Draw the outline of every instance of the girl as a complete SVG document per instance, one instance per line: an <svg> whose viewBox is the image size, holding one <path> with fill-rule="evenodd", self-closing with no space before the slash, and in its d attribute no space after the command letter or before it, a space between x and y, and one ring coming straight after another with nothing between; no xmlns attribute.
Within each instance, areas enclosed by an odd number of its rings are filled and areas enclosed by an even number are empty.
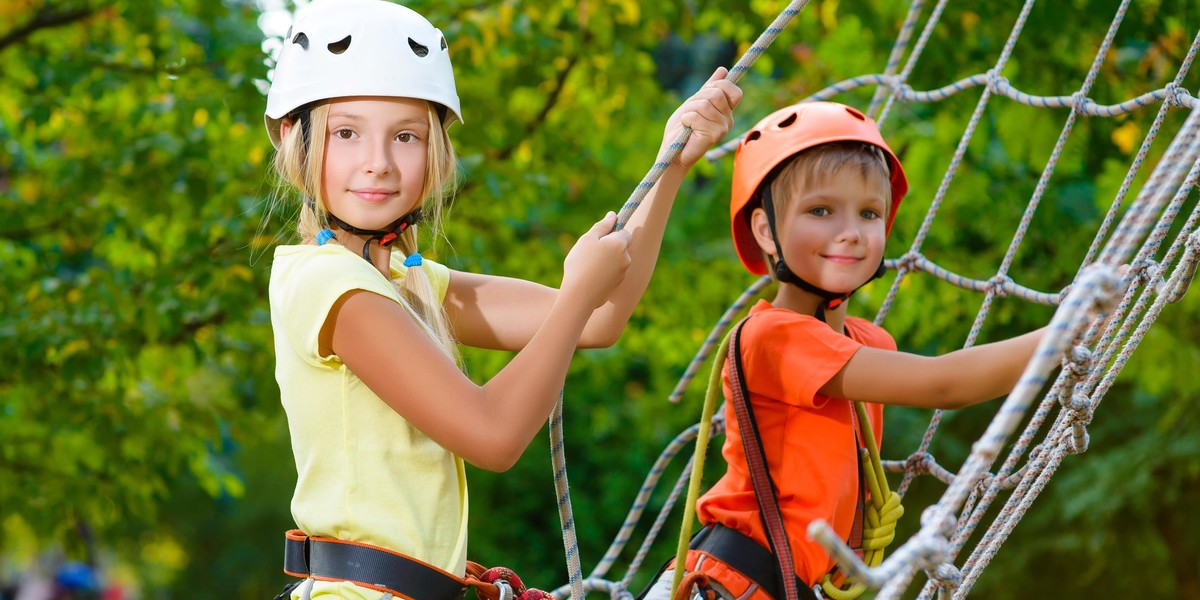
<svg viewBox="0 0 1200 600"><path fill-rule="evenodd" d="M515 279L454 271L421 257L417 247L417 223L429 223L436 236L441 198L454 179L455 157L446 129L461 116L445 37L418 13L382 0L318 0L301 13L284 41L267 100L266 126L277 151L276 171L300 196L299 244L276 248L269 292L282 402L287 413L298 476L291 509L299 530L289 534L286 571L309 578L293 597L381 598L394 593L422 599L461 595L466 563L467 496L463 461L491 470L508 470L544 423L559 395L574 348L612 345L649 282L673 199L687 169L732 126L731 113L742 93L719 71L668 120L664 143L674 139L684 125L694 129L689 142L622 231L611 234L616 218L611 212L582 236L567 256L559 290ZM479 387L458 370L456 343L520 352L494 378Z"/></svg>

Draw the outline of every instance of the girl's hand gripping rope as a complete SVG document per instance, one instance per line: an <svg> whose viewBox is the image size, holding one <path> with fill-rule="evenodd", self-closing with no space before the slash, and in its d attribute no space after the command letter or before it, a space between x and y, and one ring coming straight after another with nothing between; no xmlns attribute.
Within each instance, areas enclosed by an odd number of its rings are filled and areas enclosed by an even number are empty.
<svg viewBox="0 0 1200 600"><path fill-rule="evenodd" d="M611 293L623 280L632 261L629 250L632 233L627 230L612 232L617 216L611 211L577 241L565 260L561 293L574 298L589 308L599 307L607 301Z"/></svg>
<svg viewBox="0 0 1200 600"><path fill-rule="evenodd" d="M732 110L741 102L742 91L737 85L725 79L728 73L726 67L719 67L699 90L680 106L670 118L666 125L663 144L659 152L659 157L675 141L684 127L690 127L693 133L672 163L686 170L695 164L712 146L726 135L733 126Z"/></svg>

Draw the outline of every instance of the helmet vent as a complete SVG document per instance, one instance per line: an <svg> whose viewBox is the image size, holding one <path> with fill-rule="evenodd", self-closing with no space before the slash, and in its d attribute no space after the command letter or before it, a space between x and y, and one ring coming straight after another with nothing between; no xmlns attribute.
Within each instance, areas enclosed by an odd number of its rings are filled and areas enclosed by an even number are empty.
<svg viewBox="0 0 1200 600"><path fill-rule="evenodd" d="M440 40L440 49L442 50L446 50L448 46L448 45L444 36L442 36Z"/></svg>
<svg viewBox="0 0 1200 600"><path fill-rule="evenodd" d="M788 127L792 125L796 122L798 117L797 113L794 112L778 124L778 128L784 128Z"/></svg>
<svg viewBox="0 0 1200 600"><path fill-rule="evenodd" d="M351 36L347 36L339 41L328 44L328 49L331 53L340 55L348 49L351 43Z"/></svg>
<svg viewBox="0 0 1200 600"><path fill-rule="evenodd" d="M300 45L304 50L308 50L308 39L305 33L301 32L294 36L291 43Z"/></svg>
<svg viewBox="0 0 1200 600"><path fill-rule="evenodd" d="M748 134L745 138L745 144L759 139L762 135L760 131L754 130Z"/></svg>
<svg viewBox="0 0 1200 600"><path fill-rule="evenodd" d="M410 47L413 51L418 57L424 57L428 55L429 49L427 46L420 44L411 38L409 38L408 41Z"/></svg>
<svg viewBox="0 0 1200 600"><path fill-rule="evenodd" d="M851 107L844 107L848 113L854 117L861 121L865 121L866 119L865 115L859 111Z"/></svg>

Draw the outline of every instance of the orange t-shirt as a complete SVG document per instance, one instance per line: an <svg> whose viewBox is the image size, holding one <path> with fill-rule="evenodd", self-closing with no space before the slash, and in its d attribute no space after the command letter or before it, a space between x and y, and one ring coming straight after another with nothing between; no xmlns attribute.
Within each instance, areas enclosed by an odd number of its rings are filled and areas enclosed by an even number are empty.
<svg viewBox="0 0 1200 600"><path fill-rule="evenodd" d="M835 376L862 345L895 351L895 341L886 331L863 319L846 317L844 336L812 316L773 307L763 299L753 308L741 334L742 364L759 435L778 494L778 501L790 542L797 576L811 586L835 565L823 549L808 538L807 528L814 519L825 519L844 541L853 528L859 495L859 468L855 440L858 436L851 402L819 394L818 390ZM727 472L698 502L697 511L702 524L719 523L736 530L769 548L743 449L743 441L732 405L725 405L727 432L722 452L727 464ZM878 445L882 432L882 405L865 405ZM727 362L722 375L725 398L731 397Z"/></svg>

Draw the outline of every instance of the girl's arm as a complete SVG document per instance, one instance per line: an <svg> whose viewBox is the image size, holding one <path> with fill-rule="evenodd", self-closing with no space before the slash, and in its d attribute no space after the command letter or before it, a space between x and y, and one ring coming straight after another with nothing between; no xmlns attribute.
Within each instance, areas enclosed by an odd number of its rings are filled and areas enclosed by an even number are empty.
<svg viewBox="0 0 1200 600"><path fill-rule="evenodd" d="M502 471L512 466L547 419L562 388L571 357L590 314L622 279L631 260L628 254L629 233L610 233L616 217L612 212L581 238L565 260L563 285L528 344L500 372L483 386L476 385L425 335L410 315L396 302L368 291L352 291L343 296L331 312L322 331L322 346L327 345L353 373L395 411L443 447L482 469Z"/></svg>
<svg viewBox="0 0 1200 600"><path fill-rule="evenodd" d="M959 350L938 357L928 357L867 347L860 348L841 370L820 391L825 394L849 400L925 408L957 409L1002 396L1013 389L1045 332L1043 328L1014 338Z"/></svg>
<svg viewBox="0 0 1200 600"><path fill-rule="evenodd" d="M625 278L590 317L579 342L580 347L602 347L612 345L619 337L646 288L653 272L672 205L687 170L732 127L732 111L741 99L741 90L724 79L727 70L720 67L703 87L673 114L666 127L663 146L673 142L685 124L694 130L686 145L632 215L623 231L631 232L630 252L633 262ZM538 329L559 292L552 288L517 279L459 272L451 274L445 305L459 340L469 346L513 350L521 349Z"/></svg>

